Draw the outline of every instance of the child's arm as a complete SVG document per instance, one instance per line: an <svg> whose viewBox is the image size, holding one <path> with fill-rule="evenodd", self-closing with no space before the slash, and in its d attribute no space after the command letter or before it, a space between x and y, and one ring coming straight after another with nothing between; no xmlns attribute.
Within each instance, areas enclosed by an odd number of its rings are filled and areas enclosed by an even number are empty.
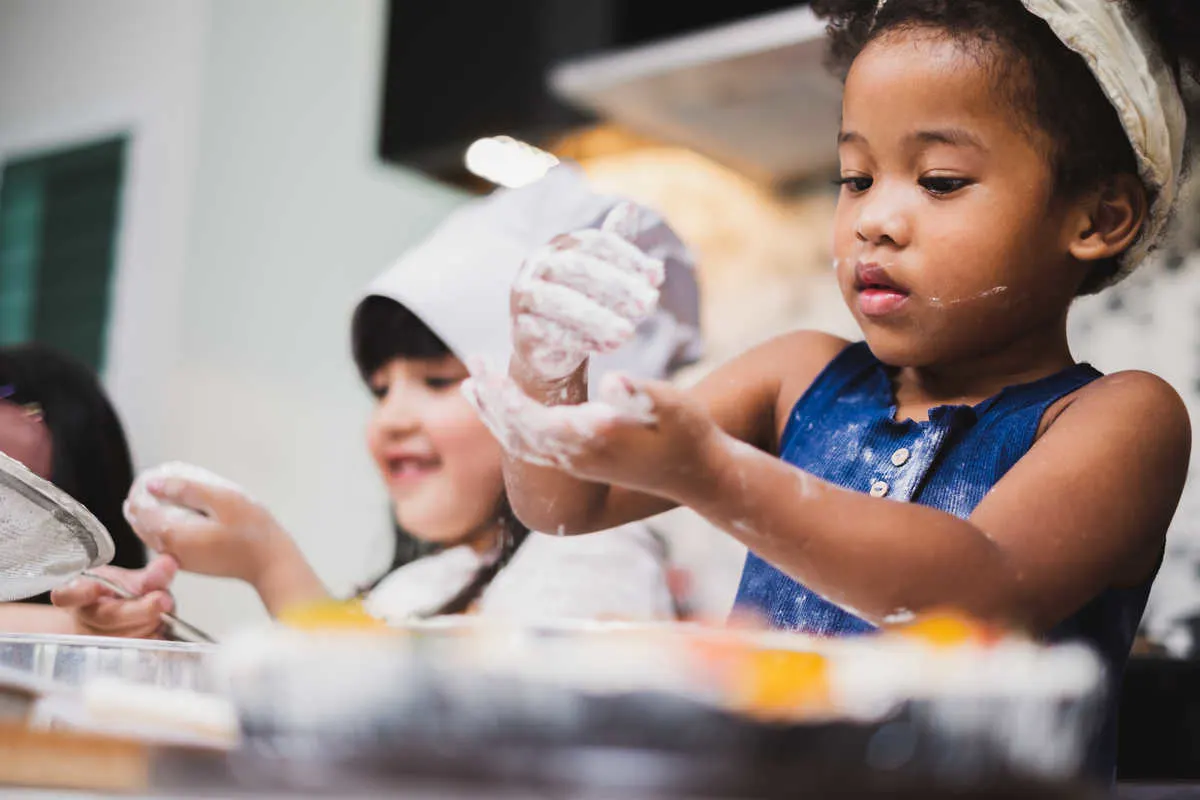
<svg viewBox="0 0 1200 800"><path fill-rule="evenodd" d="M244 580L254 588L270 614L275 617L286 608L328 598L328 593L294 541L266 509L234 489L176 477L150 482L147 487L152 495L176 506L196 510L195 514L181 513L181 509L130 501L125 510L131 526L141 539L154 550L175 557L182 569L196 573Z"/></svg>
<svg viewBox="0 0 1200 800"><path fill-rule="evenodd" d="M1046 631L1108 586L1137 584L1154 568L1183 487L1190 449L1190 427L1185 407L1170 386L1148 374L1124 373L1100 380L1077 393L1032 448L989 493L968 521L921 505L874 498L828 484L737 440L709 418L703 404L665 384L649 383L639 386L654 402L656 421L652 424L625 419L611 421L582 436L567 427L557 428L558 448L572 451L560 466L580 478L635 488L692 508L811 589L873 621L944 605ZM608 504L622 495L613 489Z"/></svg>
<svg viewBox="0 0 1200 800"><path fill-rule="evenodd" d="M0 631L9 634L71 635L106 636L126 638L156 638L163 629L160 612L171 610L172 606L155 599L126 600L110 594L77 606L72 603L69 608L20 602L0 604Z"/></svg>
<svg viewBox="0 0 1200 800"><path fill-rule="evenodd" d="M824 333L805 331L778 337L750 351L707 376L691 390L691 395L718 427L732 438L773 454L791 408L780 404L780 397L798 398L828 363L848 344L845 340ZM509 502L519 518L534 530L578 533L610 529L669 510L678 503L663 496L602 482L588 481L562 469L537 464L521 457L520 422L493 426L506 446L504 471ZM513 385L543 406L567 406L583 402L587 398L586 365L561 382L545 382L518 356L512 363ZM504 389L494 392L477 384L472 398L487 420L495 420L491 413L505 409L487 408ZM782 384L777 364L788 363L787 377ZM537 408L525 407L528 412L538 417Z"/></svg>
<svg viewBox="0 0 1200 800"><path fill-rule="evenodd" d="M1015 622L1044 633L1107 587L1138 584L1154 568L1183 488L1190 450L1190 427L1185 406L1170 387L1152 375L1131 373L1112 376L1080 392L1023 459L991 490L967 521L921 505L893 502L835 488L770 457L737 445L725 436L716 437L703 480L677 486L678 498L747 544L754 551L821 594L878 621L899 613L950 604L981 615Z"/></svg>
<svg viewBox="0 0 1200 800"><path fill-rule="evenodd" d="M30 603L0 603L0 631L11 634L76 634L81 633L71 612L60 608Z"/></svg>

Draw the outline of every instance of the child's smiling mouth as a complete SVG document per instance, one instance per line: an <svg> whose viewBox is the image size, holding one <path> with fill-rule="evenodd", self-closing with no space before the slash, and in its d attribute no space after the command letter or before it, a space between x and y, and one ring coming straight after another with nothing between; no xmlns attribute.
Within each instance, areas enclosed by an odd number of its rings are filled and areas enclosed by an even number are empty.
<svg viewBox="0 0 1200 800"><path fill-rule="evenodd" d="M412 486L435 473L440 468L440 460L432 456L396 455L386 459L388 483L397 488L406 488Z"/></svg>
<svg viewBox="0 0 1200 800"><path fill-rule="evenodd" d="M910 295L909 291L892 279L886 269L876 264L858 263L855 272L855 287L858 309L866 317L883 317L898 311L907 303Z"/></svg>

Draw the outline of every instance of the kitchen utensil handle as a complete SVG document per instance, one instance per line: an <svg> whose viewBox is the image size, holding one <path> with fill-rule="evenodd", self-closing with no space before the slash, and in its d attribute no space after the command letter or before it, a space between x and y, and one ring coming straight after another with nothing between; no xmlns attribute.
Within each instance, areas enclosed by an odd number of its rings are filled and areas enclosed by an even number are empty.
<svg viewBox="0 0 1200 800"><path fill-rule="evenodd" d="M215 644L216 640L200 629L167 612L161 612L160 618L164 623L168 632L174 640L184 642L206 644ZM123 598L128 599L136 599L135 595L124 587L102 576L90 571L83 571L82 576L104 586Z"/></svg>
<svg viewBox="0 0 1200 800"><path fill-rule="evenodd" d="M201 644L216 644L216 640L205 632L170 613L163 612L160 616L166 625L169 633L178 641Z"/></svg>

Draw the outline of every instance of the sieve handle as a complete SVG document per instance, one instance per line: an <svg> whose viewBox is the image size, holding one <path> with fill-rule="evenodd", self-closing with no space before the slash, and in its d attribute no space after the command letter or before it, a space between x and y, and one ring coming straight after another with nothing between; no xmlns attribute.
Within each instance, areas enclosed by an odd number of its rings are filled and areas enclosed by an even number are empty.
<svg viewBox="0 0 1200 800"><path fill-rule="evenodd" d="M176 641L205 644L215 644L216 640L205 632L170 613L164 612L159 615L169 633ZM82 576L95 582L109 589L124 599L136 599L135 595L124 587L106 578L90 571L83 571Z"/></svg>

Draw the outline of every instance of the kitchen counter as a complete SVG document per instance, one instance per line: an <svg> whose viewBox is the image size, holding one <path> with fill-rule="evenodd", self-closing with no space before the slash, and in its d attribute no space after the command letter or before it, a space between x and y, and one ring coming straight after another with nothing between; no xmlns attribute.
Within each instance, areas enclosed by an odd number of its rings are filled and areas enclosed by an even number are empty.
<svg viewBox="0 0 1200 800"><path fill-rule="evenodd" d="M207 800L249 798L344 798L358 800L400 796L414 800L541 800L551 797L572 797L593 800L715 800L703 794L635 791L609 789L589 789L582 771L580 784L573 789L537 787L491 783L473 784L468 780L449 778L442 780L398 779L374 784L366 781L326 784L318 773L307 776L311 782L306 787L304 776L291 776L287 784L267 783L243 774L239 765L206 763L202 760L181 767L177 761L156 764L152 786L144 792L129 793L75 792L0 787L0 800L97 800L101 798ZM1103 794L1077 788L1031 791L1026 788L940 792L920 787L910 787L903 790L879 790L868 793L854 792L852 796L866 800L937 800L942 797L963 800L1100 800ZM803 792L805 798L838 798L847 796L846 791ZM772 797L792 797L796 794L780 786Z"/></svg>

